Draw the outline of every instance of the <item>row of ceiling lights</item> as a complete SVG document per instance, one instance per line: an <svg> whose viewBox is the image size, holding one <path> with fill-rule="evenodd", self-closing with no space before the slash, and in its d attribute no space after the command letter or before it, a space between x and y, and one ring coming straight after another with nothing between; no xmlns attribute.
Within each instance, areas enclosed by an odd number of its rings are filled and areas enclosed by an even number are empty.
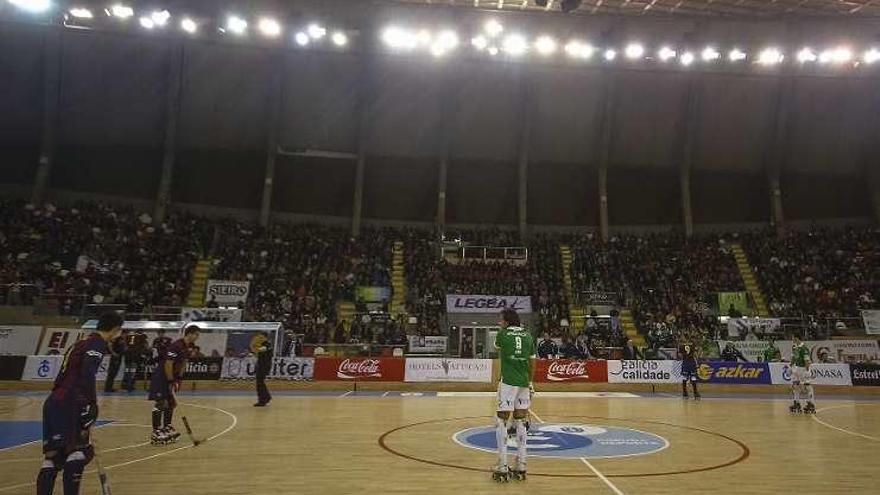
<svg viewBox="0 0 880 495"><path fill-rule="evenodd" d="M519 33L504 34L505 27L493 18L484 24L481 31L470 39L470 44L476 51L493 56L501 54L517 58L532 51L545 58L560 52L559 42L551 36L543 35L531 40ZM460 45L458 33L449 29L436 33L426 30L414 30L393 26L385 29L381 35L382 41L391 49L402 51L426 50L436 57L442 57L456 50ZM632 61L651 59L666 63L677 61L683 66L689 66L698 61L712 63L722 60L722 53L714 46L706 46L702 50L680 49L669 46L660 47L652 58L643 44L632 42L623 48L623 57ZM880 49L873 47L858 55L848 47L840 46L816 52L812 47L804 47L795 54L795 59L802 64L815 63L841 66L846 65L871 64L880 61ZM771 66L781 64L787 57L780 48L768 47L752 55L735 46L725 54L728 61L734 63L751 59L756 65ZM563 45L561 49L573 59L587 60L599 53L604 60L611 62L618 58L618 50L613 47L598 48L587 41L574 39ZM165 29L173 17L167 10L138 12L137 22L144 30ZM328 39L328 29L314 22L293 35L294 42L302 47ZM217 31L245 37L250 27L248 20L238 15L229 15ZM276 19L269 17L256 18L256 28L264 37L277 38L283 34L283 27ZM53 7L52 0L6 0L21 9L36 13L47 11ZM125 4L119 3L107 7L103 13L122 22L129 22L136 14L135 9ZM64 13L65 19L73 19L79 22L88 22L96 16L89 8L75 6ZM179 29L191 35L197 34L201 25L192 17L182 17L179 21ZM348 35L342 29L329 33L329 39L336 47L345 47L349 41Z"/></svg>

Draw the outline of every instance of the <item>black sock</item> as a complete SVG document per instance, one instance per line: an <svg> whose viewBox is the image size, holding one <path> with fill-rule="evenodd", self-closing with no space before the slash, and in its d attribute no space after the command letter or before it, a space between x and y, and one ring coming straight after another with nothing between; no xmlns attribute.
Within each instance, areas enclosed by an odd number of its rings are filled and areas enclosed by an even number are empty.
<svg viewBox="0 0 880 495"><path fill-rule="evenodd" d="M152 424L153 430L158 430L162 428L162 424L163 412L155 407L152 411Z"/></svg>
<svg viewBox="0 0 880 495"><path fill-rule="evenodd" d="M163 411L164 415L164 427L168 427L172 426L171 422L172 424L173 409L170 409L170 408Z"/></svg>
<svg viewBox="0 0 880 495"><path fill-rule="evenodd" d="M52 495L54 490L54 486L58 471L50 462L48 467L45 462L44 465L39 472L36 482L37 488L37 495Z"/></svg>
<svg viewBox="0 0 880 495"><path fill-rule="evenodd" d="M697 382L695 381L693 381L691 382L692 386L694 395L696 395L698 394L697 387Z"/></svg>
<svg viewBox="0 0 880 495"><path fill-rule="evenodd" d="M683 395L687 395L687 383L688 382L684 381L682 383L682 389Z"/></svg>
<svg viewBox="0 0 880 495"><path fill-rule="evenodd" d="M78 460L67 461L65 464L63 477L64 495L79 495L80 484L85 466L85 460L76 459Z"/></svg>

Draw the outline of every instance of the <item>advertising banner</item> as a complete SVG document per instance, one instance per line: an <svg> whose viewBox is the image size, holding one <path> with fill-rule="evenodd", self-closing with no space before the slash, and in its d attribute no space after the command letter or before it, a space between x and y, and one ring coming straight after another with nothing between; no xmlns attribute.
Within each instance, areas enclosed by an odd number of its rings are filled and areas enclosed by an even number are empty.
<svg viewBox="0 0 880 495"><path fill-rule="evenodd" d="M356 300L360 302L382 302L389 301L392 296L392 290L390 287L378 286L356 286Z"/></svg>
<svg viewBox="0 0 880 495"><path fill-rule="evenodd" d="M768 363L743 363L721 362L705 362L699 364L697 368L697 375L700 380L712 383L735 384L770 384L771 380Z"/></svg>
<svg viewBox="0 0 880 495"><path fill-rule="evenodd" d="M730 318L727 323L728 329L728 335L733 337L744 336L750 331L758 334L762 334L768 332L773 332L779 329L781 325L781 320L777 318Z"/></svg>
<svg viewBox="0 0 880 495"><path fill-rule="evenodd" d="M607 362L608 383L681 383L681 362L669 360L652 360L648 361L642 360L613 360Z"/></svg>
<svg viewBox="0 0 880 495"><path fill-rule="evenodd" d="M0 356L0 380L20 380L22 376L23 371L26 361L26 356Z"/></svg>
<svg viewBox="0 0 880 495"><path fill-rule="evenodd" d="M405 359L395 358L323 358L315 360L314 379L319 380L347 381L351 380L364 381L403 381L405 373Z"/></svg>
<svg viewBox="0 0 880 495"><path fill-rule="evenodd" d="M239 302L246 301L249 293L250 282L246 281L236 281L211 279L207 282L205 302L211 301L211 296L215 297L216 302L222 305L237 305Z"/></svg>
<svg viewBox="0 0 880 495"><path fill-rule="evenodd" d="M184 307L181 310L181 320L187 322L202 322L206 321L217 322L241 322L242 318L242 310L235 308L206 308Z"/></svg>
<svg viewBox="0 0 880 495"><path fill-rule="evenodd" d="M314 376L315 358L277 357L273 361L269 377L273 379L294 380L311 380ZM246 358L224 358L222 366L221 379L228 379L249 380L255 378L256 366L256 357Z"/></svg>
<svg viewBox="0 0 880 495"><path fill-rule="evenodd" d="M483 382L488 383L492 381L492 364L493 360L489 359L407 358L405 364L405 374L404 381L409 382Z"/></svg>
<svg viewBox="0 0 880 495"><path fill-rule="evenodd" d="M77 342L82 332L80 329L60 328L53 328L49 327L45 331L37 353L39 355L63 355L70 346Z"/></svg>
<svg viewBox="0 0 880 495"><path fill-rule="evenodd" d="M37 348L43 328L39 326L11 325L0 325L0 355L17 356L25 356L35 354L38 350Z"/></svg>
<svg viewBox="0 0 880 495"><path fill-rule="evenodd" d="M594 360L546 359L548 360L537 360L534 378L535 382L607 382L607 361Z"/></svg>
<svg viewBox="0 0 880 495"><path fill-rule="evenodd" d="M63 355L39 355L35 356L28 356L20 379L28 381L53 381L57 375L63 360ZM96 376L96 381L101 381L105 380L109 361L109 356L105 356L100 366ZM118 378L121 378L121 371L120 374Z"/></svg>
<svg viewBox="0 0 880 495"><path fill-rule="evenodd" d="M805 343L810 349L810 357L813 362L820 362L822 354L830 358L839 363L855 363L880 362L880 350L877 340L866 340L837 340L815 341L805 341ZM791 352L791 345L787 345L786 348L779 347L786 359L790 358Z"/></svg>
<svg viewBox="0 0 880 495"><path fill-rule="evenodd" d="M880 386L880 364L851 364L850 367L852 384L856 386Z"/></svg>
<svg viewBox="0 0 880 495"><path fill-rule="evenodd" d="M852 385L852 379L848 364L824 364L819 363L810 365L812 385L829 385L848 386ZM791 366L787 363L769 363L772 384L791 385Z"/></svg>
<svg viewBox="0 0 880 495"><path fill-rule="evenodd" d="M515 310L520 313L532 313L531 296L505 296L483 295L447 295L446 299L447 313L499 313L504 309L510 308Z"/></svg>
<svg viewBox="0 0 880 495"><path fill-rule="evenodd" d="M864 324L865 329L867 334L880 334L880 310L862 310L861 313Z"/></svg>
<svg viewBox="0 0 880 495"><path fill-rule="evenodd" d="M429 353L433 354L438 353L445 353L447 348L447 343L448 337L444 336L422 336L408 335L409 351L411 353Z"/></svg>

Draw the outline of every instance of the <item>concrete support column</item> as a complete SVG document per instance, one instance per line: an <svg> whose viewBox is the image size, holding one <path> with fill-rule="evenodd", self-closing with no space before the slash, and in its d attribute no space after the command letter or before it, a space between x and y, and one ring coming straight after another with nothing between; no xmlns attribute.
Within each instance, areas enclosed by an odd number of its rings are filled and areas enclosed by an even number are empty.
<svg viewBox="0 0 880 495"><path fill-rule="evenodd" d="M268 227L271 213L271 206L274 189L275 169L278 148L277 143L278 130L283 99L284 76L286 59L283 54L278 54L275 61L270 90L267 100L268 109L266 164L261 207L259 220L262 227Z"/></svg>
<svg viewBox="0 0 880 495"><path fill-rule="evenodd" d="M701 86L698 79L699 75L691 75L688 81L688 85L685 96L685 102L683 115L685 120L681 127L683 134L681 138L682 146L680 160L680 183L684 232L687 238L693 237L693 220L691 194L691 173L693 166L700 125Z"/></svg>
<svg viewBox="0 0 880 495"><path fill-rule="evenodd" d="M437 216L436 221L441 234L445 234L446 228L446 209L447 187L448 168L449 156L448 152L442 155L439 161L438 168L438 195Z"/></svg>
<svg viewBox="0 0 880 495"><path fill-rule="evenodd" d="M154 207L154 223L159 224L164 220L168 206L171 202L171 191L176 160L177 132L181 101L182 72L184 61L184 48L182 43L174 43L171 48L167 78L165 133L162 166L160 180Z"/></svg>
<svg viewBox="0 0 880 495"><path fill-rule="evenodd" d="M599 120L599 131L598 184L599 218L601 238L605 243L609 238L609 220L608 197L607 178L612 144L614 111L616 107L616 94L617 76L615 72L608 71L605 78L605 84L603 88L603 103Z"/></svg>
<svg viewBox="0 0 880 495"><path fill-rule="evenodd" d="M525 242L527 234L528 213L527 209L528 201L528 169L530 145L532 112L533 108L533 81L528 73L524 73L522 77L520 95L521 106L520 111L520 130L517 161L518 179L518 227L521 240Z"/></svg>
<svg viewBox="0 0 880 495"><path fill-rule="evenodd" d="M356 238L360 233L362 221L364 178L366 162L367 144L367 130L370 125L372 100L374 95L374 83L373 68L375 62L370 52L363 56L360 78L360 90L357 103L358 126L357 133L357 157L354 181L354 186L351 235Z"/></svg>
<svg viewBox="0 0 880 495"><path fill-rule="evenodd" d="M50 27L45 30L43 52L44 64L43 87L43 111L41 145L32 193L31 202L36 205L43 203L46 198L46 193L56 150L59 102L62 84L61 77L61 42L62 30Z"/></svg>
<svg viewBox="0 0 880 495"><path fill-rule="evenodd" d="M790 154L790 145L792 126L790 115L794 92L796 88L795 78L790 75L784 75L779 81L774 98L774 119L766 156L765 170L767 175L770 198L771 216L770 220L780 235L784 228L785 220L782 200L781 177L781 172L785 167Z"/></svg>

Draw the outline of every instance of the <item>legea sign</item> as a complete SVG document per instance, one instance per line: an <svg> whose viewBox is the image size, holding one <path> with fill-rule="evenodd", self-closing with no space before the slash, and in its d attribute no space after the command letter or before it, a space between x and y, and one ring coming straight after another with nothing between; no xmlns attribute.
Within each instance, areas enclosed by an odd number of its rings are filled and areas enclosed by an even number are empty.
<svg viewBox="0 0 880 495"><path fill-rule="evenodd" d="M507 296L485 295L447 295L446 299L447 313L497 313L504 309L513 309L520 313L531 313L532 311L530 296Z"/></svg>

